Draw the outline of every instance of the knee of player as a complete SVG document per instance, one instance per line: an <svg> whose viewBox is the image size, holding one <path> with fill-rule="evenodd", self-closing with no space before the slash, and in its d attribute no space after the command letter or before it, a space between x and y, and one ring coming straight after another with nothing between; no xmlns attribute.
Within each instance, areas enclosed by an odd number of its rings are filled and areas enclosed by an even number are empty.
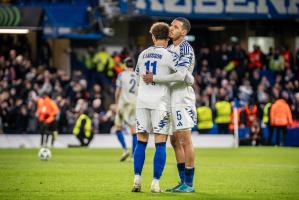
<svg viewBox="0 0 299 200"><path fill-rule="evenodd" d="M181 138L180 141L180 145L184 147L192 146L192 141L190 139L186 138Z"/></svg>
<svg viewBox="0 0 299 200"><path fill-rule="evenodd" d="M182 145L180 141L178 140L174 141L171 142L173 148L175 149L179 149L182 148Z"/></svg>

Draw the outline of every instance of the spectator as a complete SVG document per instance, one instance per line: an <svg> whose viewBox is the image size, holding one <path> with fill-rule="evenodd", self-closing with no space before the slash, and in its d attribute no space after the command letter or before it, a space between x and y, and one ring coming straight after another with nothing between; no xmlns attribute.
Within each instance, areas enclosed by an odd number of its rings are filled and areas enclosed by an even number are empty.
<svg viewBox="0 0 299 200"><path fill-rule="evenodd" d="M236 64L235 68L238 73L241 79L244 75L245 70L246 72L246 68L248 61L247 55L244 49L241 48L240 44L238 44L233 48L232 55L232 60L234 60Z"/></svg>
<svg viewBox="0 0 299 200"><path fill-rule="evenodd" d="M203 100L202 100L200 104L197 108L197 113L198 119L197 126L199 133L208 133L213 126L213 124L212 109L210 107L206 106Z"/></svg>
<svg viewBox="0 0 299 200"><path fill-rule="evenodd" d="M231 58L230 55L229 49L227 45L228 44L223 43L225 44L222 44L221 49L221 59L220 66L217 67L221 69L222 69L229 63Z"/></svg>
<svg viewBox="0 0 299 200"><path fill-rule="evenodd" d="M243 80L243 84L239 86L239 93L238 98L239 96L241 106L243 106L247 104L248 104L249 100L252 96L253 94L253 90L249 80L248 81L245 77Z"/></svg>
<svg viewBox="0 0 299 200"><path fill-rule="evenodd" d="M280 72L284 70L285 68L284 58L280 53L279 49L277 48L276 48L274 53L271 57L270 55L269 65L269 69L275 72Z"/></svg>
<svg viewBox="0 0 299 200"><path fill-rule="evenodd" d="M289 49L285 44L282 48L282 55L284 59L284 68L287 69L292 69L293 63L292 64L293 58L293 57Z"/></svg>
<svg viewBox="0 0 299 200"><path fill-rule="evenodd" d="M254 50L253 51L249 53L249 63L248 65L249 69L253 70L254 69L262 69L263 67L263 60L264 56L260 49L261 48L257 45L254 45L253 48Z"/></svg>
<svg viewBox="0 0 299 200"><path fill-rule="evenodd" d="M287 126L291 125L292 123L292 116L291 111L289 106L284 99L280 98L276 100L271 107L270 114L270 122L272 127L273 125L273 130L276 134L276 144L281 146L285 144L286 140L287 132ZM280 139L282 133L283 137L283 141L281 143Z"/></svg>
<svg viewBox="0 0 299 200"><path fill-rule="evenodd" d="M212 74L217 68L221 67L222 63L221 64L222 60L222 54L220 50L220 45L216 44L214 47L213 51L211 53L211 58L213 58L209 60L211 60L211 65L210 63Z"/></svg>
<svg viewBox="0 0 299 200"><path fill-rule="evenodd" d="M251 127L250 126L250 130L249 134L247 134L245 138L240 140L240 145L254 146L258 146L263 144L263 137L262 130L260 126L258 121L254 121Z"/></svg>
<svg viewBox="0 0 299 200"><path fill-rule="evenodd" d="M114 62L112 58L105 49L106 48L101 48L99 52L95 54L93 62L96 64L96 68L97 72L95 80L99 81L100 84L104 86L106 86L109 84L111 84L111 80L108 78L112 78L114 74L113 75Z"/></svg>
<svg viewBox="0 0 299 200"><path fill-rule="evenodd" d="M241 120L243 124L245 124L246 127L250 127L252 126L254 121L258 121L260 118L260 113L259 106L255 103L253 98L252 97L247 105L245 105L242 115L241 113L242 118Z"/></svg>
<svg viewBox="0 0 299 200"><path fill-rule="evenodd" d="M224 96L220 96L222 97L219 97L219 101L215 104L215 109L214 114L215 118L215 122L217 125L219 134L228 134L229 132L229 125L231 121L230 118L231 112L232 114L232 109L230 103L226 100Z"/></svg>

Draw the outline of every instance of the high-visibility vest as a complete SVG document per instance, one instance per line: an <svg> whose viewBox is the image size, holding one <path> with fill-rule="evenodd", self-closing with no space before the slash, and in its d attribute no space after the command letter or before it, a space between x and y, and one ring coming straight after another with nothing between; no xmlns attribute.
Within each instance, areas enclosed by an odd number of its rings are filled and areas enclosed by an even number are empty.
<svg viewBox="0 0 299 200"><path fill-rule="evenodd" d="M269 122L269 110L271 106L271 103L267 103L264 108L263 111L263 122L264 124L268 124Z"/></svg>
<svg viewBox="0 0 299 200"><path fill-rule="evenodd" d="M274 56L271 56L269 62L269 66L270 70L275 71L283 71L285 66L284 65L284 60L283 56L279 55L277 59L274 59Z"/></svg>
<svg viewBox="0 0 299 200"><path fill-rule="evenodd" d="M107 72L106 72L108 77L112 78L114 74L114 61L112 57L110 55L109 58L108 62L109 61L107 68Z"/></svg>
<svg viewBox="0 0 299 200"><path fill-rule="evenodd" d="M215 104L216 111L216 115L215 122L218 124L230 123L230 116L232 111L231 104L227 101L220 101Z"/></svg>
<svg viewBox="0 0 299 200"><path fill-rule="evenodd" d="M84 130L83 129L85 136L89 138L91 136L92 122L91 118L84 114L81 114L77 120L73 129L73 134L77 136L78 134L79 136L81 125L83 120L86 120L86 122L83 128Z"/></svg>
<svg viewBox="0 0 299 200"><path fill-rule="evenodd" d="M93 56L92 55L87 53L84 57L84 62L85 66L89 69L93 69L94 65L93 60Z"/></svg>
<svg viewBox="0 0 299 200"><path fill-rule="evenodd" d="M293 121L292 119L292 115L291 110L289 106L286 102L286 101L282 99L279 99L275 101L271 107L270 114L270 124L273 126L284 126L291 125Z"/></svg>
<svg viewBox="0 0 299 200"><path fill-rule="evenodd" d="M109 64L109 59L112 57L105 51L101 51L97 53L96 53L93 59L93 61L96 65L96 68L97 72L104 72L106 65Z"/></svg>
<svg viewBox="0 0 299 200"><path fill-rule="evenodd" d="M198 122L197 126L199 130L205 129L209 129L213 127L213 123L212 112L211 108L210 108L206 106L202 106L197 108Z"/></svg>

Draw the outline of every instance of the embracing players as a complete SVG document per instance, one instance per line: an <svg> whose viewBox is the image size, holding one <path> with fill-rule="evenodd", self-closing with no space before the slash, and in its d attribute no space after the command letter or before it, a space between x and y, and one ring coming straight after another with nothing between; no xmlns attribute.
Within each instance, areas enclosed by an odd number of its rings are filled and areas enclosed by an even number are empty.
<svg viewBox="0 0 299 200"><path fill-rule="evenodd" d="M133 192L139 192L141 189L141 175L145 158L145 151L150 133L155 133L155 143L156 149L154 159L154 171L153 180L151 186L151 192L160 192L159 180L163 172L166 160L166 141L169 133L171 109L170 104L171 101L170 96L170 89L169 84L157 83L153 82L147 83L142 80L141 76L147 73L167 77L171 76L171 73L177 72L177 68L172 53L166 49L168 44L169 26L165 23L159 22L152 25L150 31L154 45L145 50L139 55L136 71L139 77L139 83L137 99L136 124L138 137L138 141L134 155L134 171L135 175L134 177ZM184 82L189 77L190 78L189 82L193 83L193 78L189 73L189 76L177 76L181 78L178 81Z"/></svg>
<svg viewBox="0 0 299 200"><path fill-rule="evenodd" d="M178 170L180 178L180 183L176 186L165 191L174 192L194 192L193 182L194 172L194 166L195 154L191 138L191 130L196 123L195 93L192 87L183 82L177 82L171 86L171 104L172 120L174 132L171 138L171 143L174 149L176 157ZM186 19L180 17L173 20L170 27L169 36L173 42L173 44L167 48L173 52L176 63L177 70L182 72L174 76L176 77L188 72L192 73L194 68L195 60L194 52L192 47L185 39L186 36L191 28L190 22ZM159 74L149 73L143 76L143 80L147 83L155 82L156 83L163 83L173 81L173 78L164 77Z"/></svg>

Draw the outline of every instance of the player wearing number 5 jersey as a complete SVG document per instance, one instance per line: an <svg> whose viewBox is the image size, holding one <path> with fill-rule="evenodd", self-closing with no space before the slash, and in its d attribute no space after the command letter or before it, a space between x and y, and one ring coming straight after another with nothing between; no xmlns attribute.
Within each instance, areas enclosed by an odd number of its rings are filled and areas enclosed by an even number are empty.
<svg viewBox="0 0 299 200"><path fill-rule="evenodd" d="M153 24L150 31L154 45L143 51L139 56L136 68L136 72L138 76L139 83L138 90L136 108L136 126L138 137L138 141L134 155L134 172L135 174L133 188L132 192L139 192L141 189L141 175L145 158L145 151L150 133L155 133L155 143L156 149L154 159L154 170L153 179L151 187L151 192L160 192L159 180L163 172L166 160L166 144L167 136L169 132L171 107L170 109L170 89L168 84L161 84L153 82L149 84L145 83L142 79L142 75L149 73L158 74L162 76L171 74L174 69L175 64L171 53L167 50L169 27L166 23L160 22Z"/></svg>
<svg viewBox="0 0 299 200"><path fill-rule="evenodd" d="M117 106L117 113L115 119L115 127L112 129L116 129L116 134L118 139L122 146L124 152L121 157L120 161L124 161L130 155L127 149L127 146L122 132L124 125L129 125L132 136L132 158L137 141L137 138L135 128L136 99L137 91L137 77L134 71L134 62L129 56L124 62L126 67L124 71L120 73L117 79L116 84L117 87L115 93L115 98Z"/></svg>
<svg viewBox="0 0 299 200"><path fill-rule="evenodd" d="M180 184L166 191L175 192L194 192L193 182L194 172L194 163L195 155L191 138L191 129L196 123L195 96L193 88L184 83L178 83L180 82L171 85L171 102L174 133L171 137L171 143L175 151L179 175L181 180ZM191 26L188 20L184 18L177 18L172 21L170 28L169 37L172 39L173 43L168 49L173 52L176 62L176 67L179 73L175 73L170 76L161 76L158 74L148 74L144 75L143 80L148 83L154 82L159 83L171 82L175 81L175 77L179 77L186 73L192 73L194 68L195 58L193 49L189 43L184 39L186 35L190 30Z"/></svg>

